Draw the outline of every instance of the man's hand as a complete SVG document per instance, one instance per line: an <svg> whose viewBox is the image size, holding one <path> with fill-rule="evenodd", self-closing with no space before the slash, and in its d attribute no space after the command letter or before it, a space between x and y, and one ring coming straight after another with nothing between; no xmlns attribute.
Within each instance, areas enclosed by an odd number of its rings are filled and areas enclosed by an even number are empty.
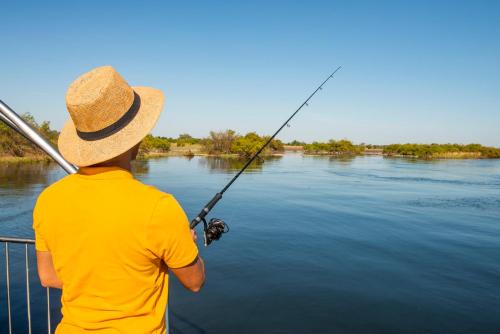
<svg viewBox="0 0 500 334"><path fill-rule="evenodd" d="M189 230L191 231L191 235L192 237L194 242L196 243L197 239L197 235L195 230L193 229Z"/></svg>

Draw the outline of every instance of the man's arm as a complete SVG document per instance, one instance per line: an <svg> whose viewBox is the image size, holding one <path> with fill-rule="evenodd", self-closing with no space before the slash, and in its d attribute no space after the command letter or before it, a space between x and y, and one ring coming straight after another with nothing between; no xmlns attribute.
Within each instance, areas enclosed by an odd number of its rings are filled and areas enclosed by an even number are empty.
<svg viewBox="0 0 500 334"><path fill-rule="evenodd" d="M172 273L176 276L178 280L182 283L185 288L193 292L199 292L201 289L205 281L205 274L204 263L201 257L197 256L197 257L192 263L187 266L180 268L169 268Z"/></svg>
<svg viewBox="0 0 500 334"><path fill-rule="evenodd" d="M42 286L44 287L48 287L62 289L62 282L57 276L53 263L51 253L48 251L36 251L37 259L37 265L39 278Z"/></svg>
<svg viewBox="0 0 500 334"><path fill-rule="evenodd" d="M169 268L172 272L183 285L185 288L193 292L199 292L205 281L205 273L204 262L200 256L197 256L195 260L190 264L184 267L178 268ZM196 244L197 236L195 230L190 230L193 240Z"/></svg>
<svg viewBox="0 0 500 334"><path fill-rule="evenodd" d="M205 280L205 275L204 262L199 256L196 244L196 235L195 231L189 228L189 221L184 211L173 196L167 194L158 200L158 202L150 219L146 229L146 236L148 243L146 247L152 251L158 258L162 259L168 268L188 290L195 292L199 292Z"/></svg>

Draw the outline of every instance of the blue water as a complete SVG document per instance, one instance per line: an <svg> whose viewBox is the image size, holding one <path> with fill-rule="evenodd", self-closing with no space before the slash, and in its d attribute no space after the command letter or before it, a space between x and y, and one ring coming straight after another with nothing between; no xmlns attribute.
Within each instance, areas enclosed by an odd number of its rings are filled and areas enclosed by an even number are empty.
<svg viewBox="0 0 500 334"><path fill-rule="evenodd" d="M207 248L200 247L207 266L207 283L200 294L190 294L174 281L170 297L170 320L172 333L500 333L500 160L449 160L429 161L372 157L338 159L287 154L254 167L236 182L213 212L213 216L226 219L231 228L231 232ZM137 163L135 170L138 178L176 196L191 218L227 182L241 164L231 160L196 157L192 159L172 157ZM43 188L64 175L55 165L35 164L31 165L0 165L0 235L31 236L31 211L36 197ZM14 279L15 327L21 332L25 331L26 306L24 288L23 249L18 247L11 256L21 262L10 270ZM32 304L35 327L41 331L46 328L44 291L36 287L36 277L32 271ZM0 265L0 332L6 332L5 265ZM58 319L56 294L53 298L53 323Z"/></svg>

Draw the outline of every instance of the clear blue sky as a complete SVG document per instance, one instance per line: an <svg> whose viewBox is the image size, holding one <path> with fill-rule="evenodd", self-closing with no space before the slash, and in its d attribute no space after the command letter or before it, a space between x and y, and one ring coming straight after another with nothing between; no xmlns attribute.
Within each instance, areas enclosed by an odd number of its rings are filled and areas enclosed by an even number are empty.
<svg viewBox="0 0 500 334"><path fill-rule="evenodd" d="M133 85L148 85L162 89L166 96L166 107L154 133L169 136L187 132L197 136L206 136L209 130L231 128L243 133L252 130L266 134L270 134L337 65L344 68L281 135L280 139L325 140L332 138L347 138L357 142L385 144L395 142L474 142L500 147L500 1L209 1L143 1L82 1L48 2L6 1L2 3L2 32L0 36L0 98L20 113L30 112L39 120L48 120L59 130L67 117L64 96L68 84L78 76L94 67L107 64L113 65Z"/></svg>

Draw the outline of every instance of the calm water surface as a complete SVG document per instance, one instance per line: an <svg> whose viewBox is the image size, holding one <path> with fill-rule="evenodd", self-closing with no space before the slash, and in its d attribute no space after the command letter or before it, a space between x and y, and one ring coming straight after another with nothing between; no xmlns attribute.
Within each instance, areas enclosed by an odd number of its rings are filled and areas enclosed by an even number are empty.
<svg viewBox="0 0 500 334"><path fill-rule="evenodd" d="M207 266L207 282L203 291L196 295L187 292L174 281L170 297L170 317L172 333L500 333L500 160L417 161L376 157L360 157L352 159L337 159L289 154L254 167L231 188L213 212L213 216L225 218L232 230L222 240L201 251ZM211 158L188 159L179 157L137 162L135 169L138 178L176 196L191 218L225 184L240 165L237 161ZM34 201L43 188L65 175L57 166L50 164L0 164L0 235L32 237L31 217ZM11 267L14 305L14 328L26 333L26 313L23 248L12 246ZM36 334L46 328L44 290L36 287L36 276L32 269L32 309ZM0 268L0 333L6 332L5 266L2 253ZM57 295L53 295L53 323L58 319Z"/></svg>

